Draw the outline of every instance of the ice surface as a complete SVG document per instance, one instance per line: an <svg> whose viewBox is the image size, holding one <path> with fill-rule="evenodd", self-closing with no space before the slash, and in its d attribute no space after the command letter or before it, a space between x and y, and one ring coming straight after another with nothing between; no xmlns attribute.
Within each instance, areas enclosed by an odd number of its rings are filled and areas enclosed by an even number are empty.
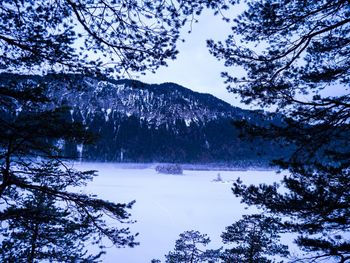
<svg viewBox="0 0 350 263"><path fill-rule="evenodd" d="M82 170L98 169L99 175L83 190L97 194L101 198L116 202L129 202L136 199L136 203L131 211L132 219L138 222L129 226L133 233L139 232L138 240L141 244L135 248L109 248L102 261L107 263L117 262L136 263L149 262L154 258L164 260L164 256L168 251L173 250L175 242L179 234L187 230L196 230L209 235L211 239L210 248L222 247L220 235L225 229L225 227L240 219L241 215L253 212L251 208L247 210L240 200L233 195L231 191L232 182L239 177L247 184L272 183L280 180L284 176L273 171L192 171L184 170L184 175L172 175L158 174L153 167L142 166L131 169L127 169L116 164L88 163L75 164L75 168ZM214 182L219 172L222 182Z"/></svg>

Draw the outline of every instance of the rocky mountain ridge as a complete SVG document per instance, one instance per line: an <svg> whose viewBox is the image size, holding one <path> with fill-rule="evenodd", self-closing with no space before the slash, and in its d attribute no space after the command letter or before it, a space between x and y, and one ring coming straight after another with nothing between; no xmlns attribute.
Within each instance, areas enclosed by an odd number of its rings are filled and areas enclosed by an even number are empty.
<svg viewBox="0 0 350 263"><path fill-rule="evenodd" d="M123 80L101 79L77 75L61 75L29 76L0 74L0 83L16 79L19 86L27 84L47 86L47 96L53 101L50 107L63 106L69 107L69 117L72 122L82 122L88 130L97 135L98 139L94 145L74 145L63 142L61 148L70 155L80 156L88 160L148 162L160 161L169 162L228 162L235 160L270 158L266 152L273 146L267 142L243 142L238 136L238 132L231 124L232 120L248 119L253 122L259 122L271 119L267 114L263 119L254 111L242 110L227 103L209 94L198 93L173 83L153 84L147 84L133 80Z"/></svg>

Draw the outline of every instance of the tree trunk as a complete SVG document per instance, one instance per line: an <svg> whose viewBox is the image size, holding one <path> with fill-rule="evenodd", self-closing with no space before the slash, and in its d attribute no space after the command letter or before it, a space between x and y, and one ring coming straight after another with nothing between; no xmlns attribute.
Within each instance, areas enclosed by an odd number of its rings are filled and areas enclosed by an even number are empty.
<svg viewBox="0 0 350 263"><path fill-rule="evenodd" d="M37 245L36 243L38 238L39 230L39 224L37 223L35 223L34 230L31 241L31 248L30 253L28 257L28 263L34 263L36 249Z"/></svg>
<svg viewBox="0 0 350 263"><path fill-rule="evenodd" d="M11 158L10 160L12 145L12 140L9 140L7 151L5 154L5 166L2 170L1 172L2 176L2 183L0 186L0 197L1 197L6 189L10 184L10 170Z"/></svg>

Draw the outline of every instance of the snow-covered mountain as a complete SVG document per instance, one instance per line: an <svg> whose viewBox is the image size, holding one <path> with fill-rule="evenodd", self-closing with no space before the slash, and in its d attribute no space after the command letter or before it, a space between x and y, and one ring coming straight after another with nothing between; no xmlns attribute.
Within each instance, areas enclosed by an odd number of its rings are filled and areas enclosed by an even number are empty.
<svg viewBox="0 0 350 263"><path fill-rule="evenodd" d="M50 96L54 96L60 104L66 104L73 107L72 118L75 110L82 116L84 122L94 114L103 114L106 120L115 115L134 116L143 120L152 125L173 124L178 120L184 120L188 127L191 122L198 123L203 123L220 118L230 117L234 118L246 116L248 111L244 111L225 102L209 94L198 93L173 83L165 83L158 85L153 85L131 80L100 80L95 78L72 76L65 76L59 79L55 78L44 80L50 82ZM72 89L79 86L78 90Z"/></svg>
<svg viewBox="0 0 350 263"><path fill-rule="evenodd" d="M237 130L231 125L231 121L244 118L255 122L263 120L253 111L243 110L233 106L211 95L198 93L173 83L153 84L147 84L132 80L118 80L93 78L80 75L63 75L29 76L1 74L0 79L1 84L15 78L19 86L27 84L47 86L47 95L53 102L47 107L69 106L69 118L74 122L82 122L91 131L97 135L98 139L94 145L68 145L63 142L62 146L66 152L91 160L114 161L149 161L180 162L228 162L235 160L257 159L262 158L270 158L271 144L266 142L244 142L239 139Z"/></svg>

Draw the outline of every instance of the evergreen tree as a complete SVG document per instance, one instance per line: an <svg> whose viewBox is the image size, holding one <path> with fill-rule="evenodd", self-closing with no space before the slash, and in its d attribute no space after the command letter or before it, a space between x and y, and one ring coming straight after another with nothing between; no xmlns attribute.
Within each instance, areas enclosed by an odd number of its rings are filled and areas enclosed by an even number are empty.
<svg viewBox="0 0 350 263"><path fill-rule="evenodd" d="M216 250L205 250L202 248L210 243L209 237L205 234L201 234L200 232L191 230L180 234L180 238L176 242L174 252L170 252L166 255L165 255L167 263L178 263L182 262L185 263L208 262L210 263L219 262L220 249Z"/></svg>
<svg viewBox="0 0 350 263"><path fill-rule="evenodd" d="M68 192L66 187L78 187L83 186L91 179L96 171L79 172L69 168L62 170L60 161L52 160L40 163L32 164L27 163L27 168L22 167L15 175L22 174L26 177L17 176L16 188L10 187L5 190L2 197L8 205L0 214L0 218L4 223L0 231L3 236L0 252L0 259L4 262L35 262L46 260L53 262L70 262L80 260L84 262L95 262L103 253L102 238L107 238L117 247L138 245L128 228L111 227L106 222L106 212L115 220L121 223L130 223L128 211L132 204L116 204L101 200L89 195ZM85 247L88 245L99 245L100 250L97 255L89 255ZM30 176L30 181L24 178Z"/></svg>
<svg viewBox="0 0 350 263"><path fill-rule="evenodd" d="M290 158L285 158L276 162L281 168L290 170L282 181L283 191L276 185L247 186L239 182L234 185L233 192L247 204L260 206L267 211L286 219L281 230L300 233L296 243L308 253L306 262L326 260L333 260L337 262L350 262L349 222L350 202L348 191L350 182L349 171L349 163L350 150L348 146L350 106L348 92L350 81L349 61L350 51L350 2L344 0L332 1L326 0L296 1L284 0L267 0L261 1L247 0L247 9L237 18L233 20L232 33L225 42L207 42L212 54L219 59L224 60L226 66L242 66L247 72L242 76L235 76L227 72L223 74L230 91L240 95L243 102L259 104L263 107L276 107L278 112L285 116L282 124L265 127L250 125L245 122L237 123L243 134L276 139L283 145L293 145L295 151Z"/></svg>
<svg viewBox="0 0 350 263"><path fill-rule="evenodd" d="M9 237L4 239L4 245L1 251L3 260L13 260L12 253L29 261L46 259L70 262L72 258L85 258L80 241L70 249L64 250L77 238L83 242L86 238L84 227L94 235L107 237L118 247L136 245L133 237L126 228L109 228L105 222L106 216L122 223L129 223L129 210L133 203L125 204L116 204L87 195L68 191L71 187L76 187L91 179L94 173L74 171L64 162L65 158L75 156L62 156L62 145L69 141L76 144L91 142L91 137L82 125L68 120L69 110L46 96L47 82L37 85L30 81L22 82L18 79L11 79L0 85L0 167L0 217L3 233ZM72 0L27 0L19 1L5 0L0 2L0 71L22 73L80 73L98 75L102 73L154 70L176 56L176 43L179 38L180 28L186 24L188 18L196 19L204 7L225 8L221 0L211 1L134 1L94 0L90 1ZM41 247L42 242L46 242L38 232L42 227L59 226L67 233L66 239L58 235L45 247ZM60 167L41 166L40 159L55 162ZM37 175L53 177L52 181L36 179ZM25 244L30 244L34 247L29 251ZM64 185L57 188L57 181ZM60 221L57 216L63 216ZM48 209L46 215L44 209Z"/></svg>
<svg viewBox="0 0 350 263"><path fill-rule="evenodd" d="M0 229L0 232L4 238L1 243L0 254L0 258L2 262L37 262L41 261L58 262L95 262L101 256L102 252L96 255L89 255L85 247L88 243L88 241L96 243L101 240L101 236L92 224L89 223L91 220L87 214L83 214L65 205L60 198L38 190L32 190L31 192L25 191L21 191L16 198L16 205L12 205L8 207L6 213L16 215L7 221L8 226ZM56 191L64 191L66 187L66 183L61 181L55 174L59 171L57 162L42 163L33 176L35 182L41 187L45 187L49 186ZM84 177L77 177L76 181L83 181Z"/></svg>
<svg viewBox="0 0 350 263"><path fill-rule="evenodd" d="M46 259L59 262L69 262L73 256L82 259L95 260L93 256L85 255L82 244L90 238L97 239L91 243L99 244L102 237L108 238L116 247L133 246L137 244L128 229L116 224L111 228L106 223L107 218L111 218L121 223L130 223L128 210L132 207L133 202L126 204L117 204L99 199L94 196L68 191L74 187L79 187L87 183L95 175L95 171L79 172L69 167L61 153L60 141L82 142L86 143L90 142L91 136L87 133L82 125L67 120L66 115L68 109L55 107L51 108L55 103L44 95L45 86L35 87L30 82L22 85L15 85L9 90L15 95L2 97L1 118L3 124L0 129L2 135L0 139L1 151L1 173L0 196L1 203L0 218L2 225L2 233L9 238L3 240L1 257L4 261L12 262L13 257L24 258L30 262ZM68 235L60 235L53 231L51 237L51 227L59 229ZM38 95L30 92L39 89ZM51 243L44 239L45 235L49 238ZM70 246L76 238L78 242ZM49 231L44 234L40 231ZM41 160L48 163L44 165Z"/></svg>
<svg viewBox="0 0 350 263"><path fill-rule="evenodd" d="M261 215L251 215L247 216L245 215L242 219L227 227L225 232L221 236L223 240L224 244L233 244L233 247L224 251L221 257L226 262L249 263L253 263L257 262L262 263L277 262L267 256L279 255L284 257L288 255L288 250L287 246L279 244L280 240L279 231L279 220Z"/></svg>
<svg viewBox="0 0 350 263"><path fill-rule="evenodd" d="M17 72L22 69L32 71L46 72L49 70L75 72L81 73L83 69L87 72L111 72L124 73L125 70L138 71L154 70L160 66L165 65L167 59L175 59L177 53L176 44L180 37L180 28L189 23L193 23L204 8L226 9L227 7L222 0L209 1L205 0L185 0L179 1L145 0L141 1L125 0L120 1L108 0L94 0L90 1L74 0L55 1L45 0L27 0L19 1L5 0L0 3L0 48L2 55L0 59L0 68Z"/></svg>

